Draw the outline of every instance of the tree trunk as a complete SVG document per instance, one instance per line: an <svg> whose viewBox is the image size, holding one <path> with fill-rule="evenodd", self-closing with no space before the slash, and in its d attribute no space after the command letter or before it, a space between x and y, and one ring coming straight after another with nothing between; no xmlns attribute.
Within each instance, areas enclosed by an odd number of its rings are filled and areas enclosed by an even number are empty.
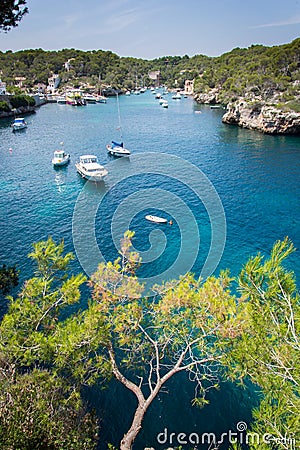
<svg viewBox="0 0 300 450"><path fill-rule="evenodd" d="M139 404L134 415L134 416L131 427L121 440L120 446L120 450L131 450L132 448L133 443L141 428L141 426L144 416L149 405L149 403L144 402L141 404L140 402Z"/></svg>

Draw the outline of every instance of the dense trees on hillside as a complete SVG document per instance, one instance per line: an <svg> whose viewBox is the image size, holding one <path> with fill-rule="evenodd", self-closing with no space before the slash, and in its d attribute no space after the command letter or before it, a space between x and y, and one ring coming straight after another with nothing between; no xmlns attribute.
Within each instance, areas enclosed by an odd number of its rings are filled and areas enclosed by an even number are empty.
<svg viewBox="0 0 300 450"><path fill-rule="evenodd" d="M299 95L300 71L300 37L291 43L279 46L269 47L265 47L261 45L253 45L247 49L243 49L237 48L216 58L211 59L200 76L196 79L195 88L196 92L207 92L213 88L219 89L219 100L225 103L239 96L252 96L259 95L263 101L273 97L278 93L278 102L285 102L293 99Z"/></svg>
<svg viewBox="0 0 300 450"><path fill-rule="evenodd" d="M269 259L265 259L260 255L250 259L239 276L237 294L233 295L228 273L199 282L189 275L181 279L155 288L158 296L154 299L142 298L142 287L134 273L140 261L139 255L131 251L132 233L127 233L122 241L119 259L113 263L101 264L91 280L92 298L83 312L74 306L80 301L80 288L85 281L84 275L68 275L68 267L73 254L64 254L64 243L56 244L51 239L35 244L30 256L36 264L35 277L26 281L16 299L10 298L8 311L0 324L0 444L2 450L62 450L67 448L93 450L100 433L94 415L86 410L82 396L82 387L101 381L102 386L113 376L136 396L136 411L125 411L132 416L132 424L120 443L121 449L130 450L134 440L141 428L145 412L168 379L179 372L188 373L197 384L194 403L204 406L206 402L206 390L216 386L226 378L243 382L248 376L261 390L261 404L254 413L254 421L247 440L251 450L272 448L280 449L297 448L290 445L299 441L299 350L300 314L299 299L293 275L283 267L284 260L293 250L292 244L287 240L275 244ZM262 439L268 435L269 444Z"/></svg>
<svg viewBox="0 0 300 450"><path fill-rule="evenodd" d="M253 45L246 49L237 48L218 57L209 57L204 55L188 56L168 56L152 60L146 60L129 57L121 57L109 51L95 50L86 52L74 49L65 49L58 51L45 51L41 49L19 51L14 53L10 51L0 53L0 68L2 79L9 85L14 84L15 77L24 77L26 86L32 87L38 83L46 83L52 73L59 73L63 84L77 85L84 82L97 86L99 82L116 88L131 89L143 85L150 85L151 81L148 77L149 71L159 70L161 74L161 83L166 84L170 87L182 88L186 79L195 79L195 92L207 92L213 88L219 89L219 100L226 103L233 98L247 95L251 96L260 95L263 100L270 98L278 93L278 102L286 102L294 100L299 94L300 70L300 37L289 44L271 47L265 47L261 45Z"/></svg>

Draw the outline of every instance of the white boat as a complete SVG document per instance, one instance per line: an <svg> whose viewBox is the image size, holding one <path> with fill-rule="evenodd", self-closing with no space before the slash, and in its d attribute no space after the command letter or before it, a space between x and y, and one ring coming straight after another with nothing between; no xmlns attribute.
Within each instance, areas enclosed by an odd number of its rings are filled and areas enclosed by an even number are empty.
<svg viewBox="0 0 300 450"><path fill-rule="evenodd" d="M98 95L96 96L97 100L97 103L105 103L107 102L107 98L102 94L102 88L101 77L99 73L99 84Z"/></svg>
<svg viewBox="0 0 300 450"><path fill-rule="evenodd" d="M181 99L181 94L178 92L172 96L172 99L178 100L176 99Z"/></svg>
<svg viewBox="0 0 300 450"><path fill-rule="evenodd" d="M116 95L117 103L118 115L119 125L117 128L121 135L121 142L119 143L115 141L112 140L111 144L106 144L106 148L110 155L121 157L122 156L128 156L131 154L130 150L129 150L124 147L122 131L121 122L120 112L119 99L118 92Z"/></svg>
<svg viewBox="0 0 300 450"><path fill-rule="evenodd" d="M111 155L120 157L125 156L130 156L131 152L123 146L123 142L119 143L112 141L112 143L106 145L107 150Z"/></svg>
<svg viewBox="0 0 300 450"><path fill-rule="evenodd" d="M82 106L86 105L86 103L85 99L84 99L81 91L79 90L74 90L76 89L69 91L66 94L66 104L68 104L74 106Z"/></svg>
<svg viewBox="0 0 300 450"><path fill-rule="evenodd" d="M146 215L145 218L146 219L149 221L157 223L167 223L167 219L159 217L160 216L150 215Z"/></svg>
<svg viewBox="0 0 300 450"><path fill-rule="evenodd" d="M161 97L161 93L157 92L155 96L156 99L160 99Z"/></svg>
<svg viewBox="0 0 300 450"><path fill-rule="evenodd" d="M52 161L53 166L56 167L63 166L69 163L70 159L70 154L65 153L65 151L63 150L56 150L55 152L54 150L54 155Z"/></svg>
<svg viewBox="0 0 300 450"><path fill-rule="evenodd" d="M160 97L159 102L159 104L161 104L165 102L167 100L162 97Z"/></svg>
<svg viewBox="0 0 300 450"><path fill-rule="evenodd" d="M163 100L165 101L161 103L161 106L164 108L168 108L168 101L167 100Z"/></svg>
<svg viewBox="0 0 300 450"><path fill-rule="evenodd" d="M62 96L57 96L56 98L56 102L59 104L66 104L66 96L64 95L60 95Z"/></svg>
<svg viewBox="0 0 300 450"><path fill-rule="evenodd" d="M95 104L97 101L97 97L91 94L85 94L84 93L83 98L87 103L91 103Z"/></svg>
<svg viewBox="0 0 300 450"><path fill-rule="evenodd" d="M96 102L99 103L107 103L107 99L106 97L102 95L98 95L96 98Z"/></svg>
<svg viewBox="0 0 300 450"><path fill-rule="evenodd" d="M102 181L108 173L107 169L103 166L98 163L98 158L94 155L81 155L79 161L75 165L78 173L84 178L88 180L95 181Z"/></svg>
<svg viewBox="0 0 300 450"><path fill-rule="evenodd" d="M24 118L15 118L13 124L11 125L13 129L13 131L23 130L23 129L27 128L27 123Z"/></svg>
<svg viewBox="0 0 300 450"><path fill-rule="evenodd" d="M125 95L130 96L131 94L131 92L129 90L125 92Z"/></svg>

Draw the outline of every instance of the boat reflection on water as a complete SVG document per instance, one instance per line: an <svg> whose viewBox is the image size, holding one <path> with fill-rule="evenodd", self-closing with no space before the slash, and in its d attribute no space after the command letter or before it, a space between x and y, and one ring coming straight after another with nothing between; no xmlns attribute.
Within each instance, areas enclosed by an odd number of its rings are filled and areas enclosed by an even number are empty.
<svg viewBox="0 0 300 450"><path fill-rule="evenodd" d="M66 185L67 175L67 169L66 167L62 168L61 167L59 171L55 166L55 178L54 180L57 187L58 192L61 193L65 192L67 187Z"/></svg>

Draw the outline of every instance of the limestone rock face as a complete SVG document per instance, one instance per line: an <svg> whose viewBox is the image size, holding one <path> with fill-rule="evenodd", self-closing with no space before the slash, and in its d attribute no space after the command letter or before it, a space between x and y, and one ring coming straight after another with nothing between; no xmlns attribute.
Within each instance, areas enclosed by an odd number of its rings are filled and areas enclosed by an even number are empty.
<svg viewBox="0 0 300 450"><path fill-rule="evenodd" d="M248 103L244 100L240 100L233 103L229 103L227 106L227 110L222 119L223 122L229 124L234 124L246 128L260 131L269 134L295 134L300 135L300 114L292 111L285 111L278 109L273 106L265 105L258 102L254 103Z"/></svg>
<svg viewBox="0 0 300 450"><path fill-rule="evenodd" d="M216 88L212 89L209 92L205 93L199 93L194 96L194 98L198 103L207 104L214 104L218 103L218 96L219 90Z"/></svg>

